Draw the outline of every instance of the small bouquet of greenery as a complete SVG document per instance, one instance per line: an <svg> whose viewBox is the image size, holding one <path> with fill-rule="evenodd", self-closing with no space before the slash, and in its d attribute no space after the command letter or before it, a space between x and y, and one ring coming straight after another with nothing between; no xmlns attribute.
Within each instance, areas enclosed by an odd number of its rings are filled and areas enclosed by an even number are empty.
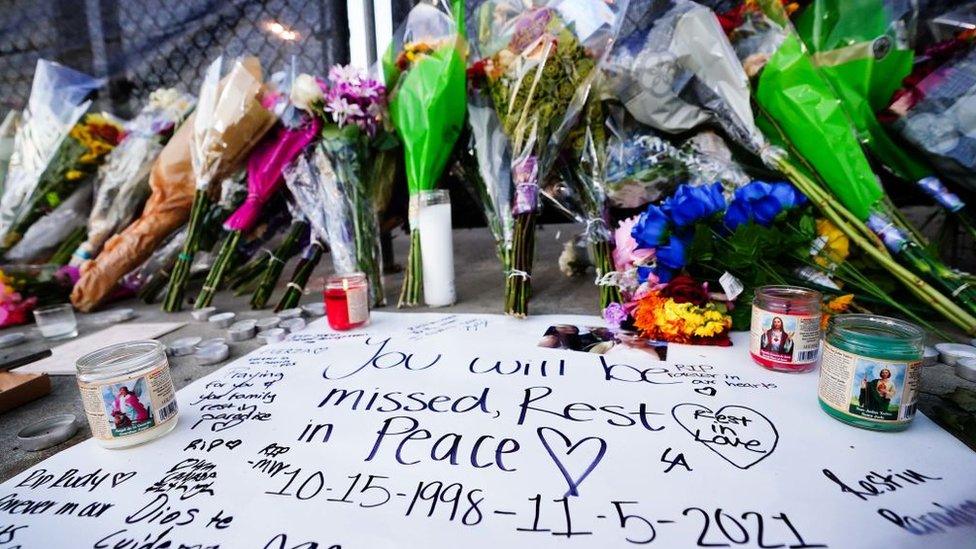
<svg viewBox="0 0 976 549"><path fill-rule="evenodd" d="M548 177L564 139L575 124L589 94L597 63L614 37L627 2L608 3L598 0L589 0L571 3L540 0L486 0L473 14L467 27L476 29L476 43L480 58L469 71L475 78L484 78L499 119L511 142L514 191L512 210L515 219L511 268L507 278L505 312L520 317L527 315L534 247L534 231L540 183Z"/></svg>

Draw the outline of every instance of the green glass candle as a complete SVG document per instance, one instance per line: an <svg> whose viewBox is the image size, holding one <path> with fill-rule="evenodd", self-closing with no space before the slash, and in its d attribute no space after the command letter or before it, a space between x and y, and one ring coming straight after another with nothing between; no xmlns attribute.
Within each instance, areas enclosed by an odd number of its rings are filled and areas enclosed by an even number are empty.
<svg viewBox="0 0 976 549"><path fill-rule="evenodd" d="M861 428L884 431L898 431L908 427L915 415L923 352L924 331L911 323L883 316L857 314L853 315L839 315L831 319L824 340L819 386L819 402L823 410L836 419Z"/></svg>

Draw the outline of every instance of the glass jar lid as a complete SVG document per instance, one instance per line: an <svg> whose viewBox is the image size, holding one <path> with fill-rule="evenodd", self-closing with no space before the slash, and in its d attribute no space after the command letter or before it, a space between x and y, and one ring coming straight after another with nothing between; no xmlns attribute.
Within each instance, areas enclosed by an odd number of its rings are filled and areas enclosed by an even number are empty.
<svg viewBox="0 0 976 549"><path fill-rule="evenodd" d="M134 373L158 364L160 360L165 360L165 353L164 346L156 340L144 340L119 343L88 353L77 360L76 365L79 377L87 381L109 379Z"/></svg>
<svg viewBox="0 0 976 549"><path fill-rule="evenodd" d="M756 287L753 304L760 308L772 312L784 314L820 314L822 295L819 291L797 286L776 285Z"/></svg>
<svg viewBox="0 0 976 549"><path fill-rule="evenodd" d="M867 314L845 314L832 317L828 326L828 340L839 340L845 348L863 355L879 358L904 358L921 357L925 332L919 327L909 322L889 317Z"/></svg>

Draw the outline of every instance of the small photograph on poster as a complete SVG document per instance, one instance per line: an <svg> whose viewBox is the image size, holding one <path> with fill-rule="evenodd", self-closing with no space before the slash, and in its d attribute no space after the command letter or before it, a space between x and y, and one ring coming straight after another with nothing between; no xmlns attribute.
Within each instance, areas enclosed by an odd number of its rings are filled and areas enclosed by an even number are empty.
<svg viewBox="0 0 976 549"><path fill-rule="evenodd" d="M139 378L121 383L102 386L102 396L106 414L113 436L121 436L151 428L155 424L151 408L151 404L145 378Z"/></svg>
<svg viewBox="0 0 976 549"><path fill-rule="evenodd" d="M609 358L631 358L644 361L665 361L667 356L667 343L648 339L640 336L636 331L624 329L614 330L604 327L578 326L567 324L560 324L548 327L537 345L540 347L570 350L605 355Z"/></svg>
<svg viewBox="0 0 976 549"><path fill-rule="evenodd" d="M881 364L860 357L857 361L850 408L851 413L875 419L890 420L897 420L905 381L905 366L898 364Z"/></svg>

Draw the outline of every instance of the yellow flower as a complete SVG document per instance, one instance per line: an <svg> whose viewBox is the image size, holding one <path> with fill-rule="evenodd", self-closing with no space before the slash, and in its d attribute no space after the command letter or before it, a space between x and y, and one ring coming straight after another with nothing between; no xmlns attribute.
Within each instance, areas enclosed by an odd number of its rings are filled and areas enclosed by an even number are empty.
<svg viewBox="0 0 976 549"><path fill-rule="evenodd" d="M66 173L65 178L69 181L75 181L79 180L83 178L85 174L79 170L71 169Z"/></svg>
<svg viewBox="0 0 976 549"><path fill-rule="evenodd" d="M827 309L832 312L835 313L845 312L851 304L854 298L854 294L847 294L845 295L837 296L829 301L827 305Z"/></svg>
<svg viewBox="0 0 976 549"><path fill-rule="evenodd" d="M814 260L825 269L841 263L847 258L850 252L850 242L846 235L831 222L828 219L823 218L816 220L816 232L823 245L819 252L815 254Z"/></svg>
<svg viewBox="0 0 976 549"><path fill-rule="evenodd" d="M681 343L694 342L696 338L709 338L722 335L731 327L732 322L730 317L717 309L711 304L701 307L689 302L679 303L670 298L665 299L655 293L642 299L634 313L636 326L648 337Z"/></svg>

